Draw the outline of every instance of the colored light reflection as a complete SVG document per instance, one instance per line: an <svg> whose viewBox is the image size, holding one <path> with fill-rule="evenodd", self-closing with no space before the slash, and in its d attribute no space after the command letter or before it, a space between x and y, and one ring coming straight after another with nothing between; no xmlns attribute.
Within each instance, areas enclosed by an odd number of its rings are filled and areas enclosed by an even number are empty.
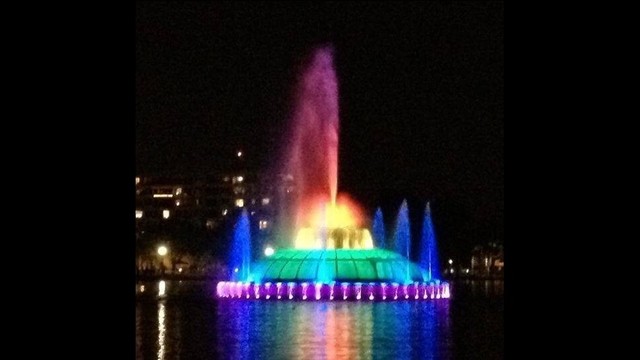
<svg viewBox="0 0 640 360"><path fill-rule="evenodd" d="M165 341L166 331L165 316L166 318L165 310L165 306L163 302L160 302L158 306L158 351L157 356L158 360L163 360L165 357Z"/></svg>
<svg viewBox="0 0 640 360"><path fill-rule="evenodd" d="M242 298L242 297L259 299L263 294L267 300L275 294L278 300L282 299L283 283L276 283L276 289L274 294L272 282L261 284L245 282L219 282L216 287L216 296L220 298ZM397 300L399 295L403 295L404 299L450 299L450 285L444 281L439 284L427 283L399 284L395 283L391 284L393 299ZM342 294L342 300L353 299L362 301L363 295L370 301L374 300L379 293L382 300L386 300L389 292L387 283L340 283L338 294ZM337 284L314 283L312 289L309 289L309 283L300 283L290 282L286 284L288 300L298 299L307 300L311 290L315 300L335 300ZM165 285L159 285L159 292L163 297L165 293Z"/></svg>

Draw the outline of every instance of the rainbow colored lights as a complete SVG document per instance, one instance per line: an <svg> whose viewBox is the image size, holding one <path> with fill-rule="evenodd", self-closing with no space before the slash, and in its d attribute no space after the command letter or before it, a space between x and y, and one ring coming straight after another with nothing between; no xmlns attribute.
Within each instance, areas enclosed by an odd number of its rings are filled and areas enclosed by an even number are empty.
<svg viewBox="0 0 640 360"><path fill-rule="evenodd" d="M308 283L298 283L294 282L273 284L268 282L263 284L244 282L223 281L218 283L216 289L216 294L218 298L258 299L262 297L267 300L273 299L282 300L334 300L373 301L377 300L382 301L389 299L425 300L430 299L447 299L451 297L449 283L443 282L418 282L406 284L392 283L350 283L346 282L316 283L312 285Z"/></svg>
<svg viewBox="0 0 640 360"><path fill-rule="evenodd" d="M368 301L448 299L450 295L449 284L438 279L435 239L429 216L424 237L429 242L420 253L421 265L411 262L411 233L407 201L402 202L393 239L394 251L388 246L381 209L377 211L373 224L376 246L361 206L344 193L338 194L338 139L339 131L338 84L333 62L333 50L331 45L314 50L299 80L296 103L293 110L293 127L288 139L288 160L283 164L286 181L294 181L295 185L286 189L291 198L291 208L282 225L290 228L294 234L275 239L274 246L265 249L265 257L252 262L251 232L247 210L243 210L235 226L229 264L231 281L217 283L216 294L219 298L318 301L323 300Z"/></svg>

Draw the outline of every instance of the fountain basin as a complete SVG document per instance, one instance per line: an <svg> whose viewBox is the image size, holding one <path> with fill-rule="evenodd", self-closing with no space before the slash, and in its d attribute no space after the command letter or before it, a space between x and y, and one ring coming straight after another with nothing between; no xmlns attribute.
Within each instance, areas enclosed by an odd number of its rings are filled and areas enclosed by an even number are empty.
<svg viewBox="0 0 640 360"><path fill-rule="evenodd" d="M244 281L227 281L218 283L215 294L221 298L307 300L387 300L410 299L419 300L446 298L450 297L449 284L438 280L428 278L428 273L402 256L394 252L382 249L280 249L272 255L253 264L250 276Z"/></svg>

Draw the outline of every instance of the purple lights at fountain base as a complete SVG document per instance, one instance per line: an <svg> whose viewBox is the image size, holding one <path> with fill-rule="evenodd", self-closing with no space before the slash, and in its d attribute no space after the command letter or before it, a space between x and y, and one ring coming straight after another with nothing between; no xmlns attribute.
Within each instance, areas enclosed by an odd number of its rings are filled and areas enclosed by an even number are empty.
<svg viewBox="0 0 640 360"><path fill-rule="evenodd" d="M261 284L246 282L238 282L224 281L218 283L216 287L216 296L221 298L257 299L274 300L294 300L313 301L326 300L369 301L412 300L445 299L451 298L449 284L445 282L415 283L404 284L394 283L357 283L343 282L321 283L306 282L302 283L292 282L265 283Z"/></svg>

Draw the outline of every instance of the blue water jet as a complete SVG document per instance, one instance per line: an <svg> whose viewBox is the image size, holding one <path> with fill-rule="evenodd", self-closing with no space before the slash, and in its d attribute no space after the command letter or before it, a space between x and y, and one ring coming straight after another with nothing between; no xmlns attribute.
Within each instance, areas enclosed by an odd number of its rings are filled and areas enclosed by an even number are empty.
<svg viewBox="0 0 640 360"><path fill-rule="evenodd" d="M243 210L234 226L232 247L231 251L229 264L231 265L231 278L235 281L245 281L249 280L251 259L251 235L249 218L247 210L243 208Z"/></svg>
<svg viewBox="0 0 640 360"><path fill-rule="evenodd" d="M406 198L402 203L397 217L394 238L394 242L395 252L404 256L408 259L410 259L410 253L411 233L407 202ZM406 276L408 281L410 281L409 262L407 262Z"/></svg>
<svg viewBox="0 0 640 360"><path fill-rule="evenodd" d="M428 278L424 279L426 281L430 281L433 279L440 279L440 271L437 247L435 234L431 217L431 211L429 202L427 202L423 223L419 263L421 267L427 271Z"/></svg>
<svg viewBox="0 0 640 360"><path fill-rule="evenodd" d="M374 216L372 228L373 232L374 244L376 248L386 249L386 236L383 215L382 211L380 207L378 207Z"/></svg>

